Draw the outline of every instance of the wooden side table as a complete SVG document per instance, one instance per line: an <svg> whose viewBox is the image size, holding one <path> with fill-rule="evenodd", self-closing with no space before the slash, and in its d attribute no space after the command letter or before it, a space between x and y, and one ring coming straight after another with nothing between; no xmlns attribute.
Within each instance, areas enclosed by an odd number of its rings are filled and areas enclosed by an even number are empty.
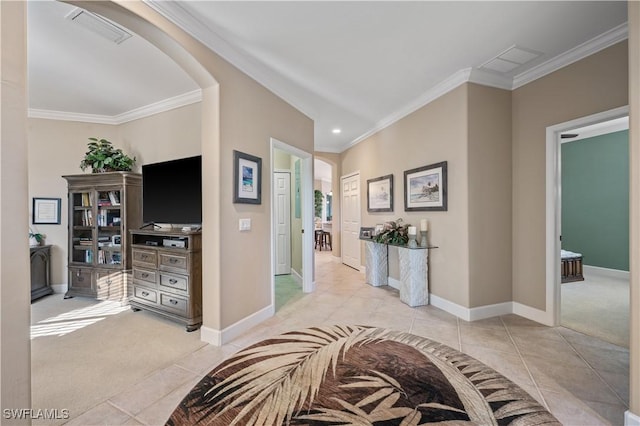
<svg viewBox="0 0 640 426"><path fill-rule="evenodd" d="M51 245L46 245L42 246L38 246L30 247L30 260L31 282L31 302L39 298L53 293L50 281L50 251Z"/></svg>

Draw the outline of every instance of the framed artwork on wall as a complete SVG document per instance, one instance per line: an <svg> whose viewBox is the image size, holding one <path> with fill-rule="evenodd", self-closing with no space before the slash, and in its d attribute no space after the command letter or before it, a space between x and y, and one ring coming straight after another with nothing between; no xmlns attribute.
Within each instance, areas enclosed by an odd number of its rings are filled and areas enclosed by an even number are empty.
<svg viewBox="0 0 640 426"><path fill-rule="evenodd" d="M405 211L447 211L447 163L446 161L404 171L404 193Z"/></svg>
<svg viewBox="0 0 640 426"><path fill-rule="evenodd" d="M39 198L33 197L32 214L32 224L61 224L60 214L61 215L61 198Z"/></svg>
<svg viewBox="0 0 640 426"><path fill-rule="evenodd" d="M234 188L233 203L256 204L261 204L261 185L262 163L261 158L234 150L233 152L234 158Z"/></svg>
<svg viewBox="0 0 640 426"><path fill-rule="evenodd" d="M393 212L393 175L391 174L367 180L367 212Z"/></svg>

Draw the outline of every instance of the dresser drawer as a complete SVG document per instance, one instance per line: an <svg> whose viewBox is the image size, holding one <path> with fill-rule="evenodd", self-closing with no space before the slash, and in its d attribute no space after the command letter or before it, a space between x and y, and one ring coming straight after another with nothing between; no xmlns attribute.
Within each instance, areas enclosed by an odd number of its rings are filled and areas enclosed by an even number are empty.
<svg viewBox="0 0 640 426"><path fill-rule="evenodd" d="M133 273L133 278L138 281L142 281L154 284L157 282L157 275L156 271L134 268Z"/></svg>
<svg viewBox="0 0 640 426"><path fill-rule="evenodd" d="M188 254L178 254L160 253L160 257L159 262L160 268L166 270L172 270L186 273L188 269Z"/></svg>
<svg viewBox="0 0 640 426"><path fill-rule="evenodd" d="M137 298L145 300L149 302L157 303L157 292L153 290L146 288L142 287L134 286L134 296Z"/></svg>
<svg viewBox="0 0 640 426"><path fill-rule="evenodd" d="M185 299L172 295L160 293L160 304L164 307L170 309L170 310L185 316L187 315L187 302Z"/></svg>
<svg viewBox="0 0 640 426"><path fill-rule="evenodd" d="M157 252L148 250L133 249L132 254L133 264L139 266L147 267L152 268L157 268Z"/></svg>
<svg viewBox="0 0 640 426"><path fill-rule="evenodd" d="M186 294L188 287L188 278L187 276L167 274L160 272L160 286L167 287L173 289L184 291Z"/></svg>

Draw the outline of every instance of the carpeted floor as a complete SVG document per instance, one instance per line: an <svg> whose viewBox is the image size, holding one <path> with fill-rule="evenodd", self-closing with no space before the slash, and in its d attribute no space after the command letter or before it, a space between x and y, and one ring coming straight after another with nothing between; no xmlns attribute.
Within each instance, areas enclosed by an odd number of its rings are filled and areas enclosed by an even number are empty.
<svg viewBox="0 0 640 426"><path fill-rule="evenodd" d="M131 386L158 369L170 365L180 358L205 345L200 339L200 332L186 333L184 326L143 311L135 312L114 302L101 302L86 298L62 299L62 295L55 294L36 301L32 305L32 408L37 409L67 409L74 416L89 409L113 395Z"/></svg>
<svg viewBox="0 0 640 426"><path fill-rule="evenodd" d="M561 325L579 332L595 337L622 347L629 348L629 284L628 280L601 277L585 273L585 281L561 284Z"/></svg>
<svg viewBox="0 0 640 426"><path fill-rule="evenodd" d="M521 388L481 362L450 347L420 336L382 328L359 326L335 325L309 328L284 334L258 343L238 353L217 367L200 381L176 408L168 422L172 426L249 424L284 425L388 424L415 425L426 423L496 425L561 425L548 411Z"/></svg>

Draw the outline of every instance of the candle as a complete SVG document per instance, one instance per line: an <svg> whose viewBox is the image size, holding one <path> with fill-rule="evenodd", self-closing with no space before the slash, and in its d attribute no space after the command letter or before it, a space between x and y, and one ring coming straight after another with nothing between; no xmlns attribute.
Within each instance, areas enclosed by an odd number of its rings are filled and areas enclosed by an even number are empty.
<svg viewBox="0 0 640 426"><path fill-rule="evenodd" d="M411 235L416 235L416 227L414 226L409 226L408 229L408 234Z"/></svg>
<svg viewBox="0 0 640 426"><path fill-rule="evenodd" d="M427 221L426 219L422 219L421 222L421 231L426 231L428 230L427 225L428 227Z"/></svg>

